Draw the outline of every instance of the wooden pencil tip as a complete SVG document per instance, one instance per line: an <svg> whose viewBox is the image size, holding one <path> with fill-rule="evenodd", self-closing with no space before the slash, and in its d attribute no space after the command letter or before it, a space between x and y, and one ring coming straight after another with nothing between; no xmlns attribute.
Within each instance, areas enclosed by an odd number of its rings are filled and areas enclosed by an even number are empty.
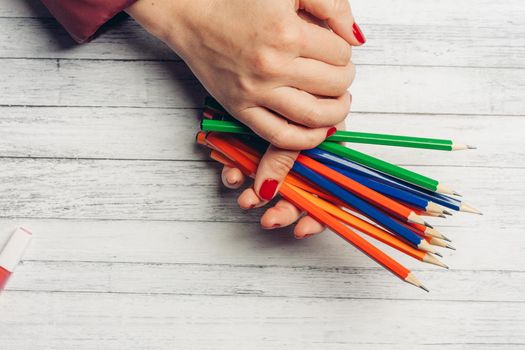
<svg viewBox="0 0 525 350"><path fill-rule="evenodd" d="M456 250L456 248L449 244L445 244L447 245L445 247L452 250Z"/></svg>
<svg viewBox="0 0 525 350"><path fill-rule="evenodd" d="M423 226L424 225L429 228L433 229L434 227L428 223L427 222L423 222Z"/></svg>
<svg viewBox="0 0 525 350"><path fill-rule="evenodd" d="M453 214L452 212L445 210L443 210L443 214L450 216L454 215Z"/></svg>
<svg viewBox="0 0 525 350"><path fill-rule="evenodd" d="M477 149L477 147L472 145L467 145L467 149Z"/></svg>
<svg viewBox="0 0 525 350"><path fill-rule="evenodd" d="M439 214L438 217L442 218L446 218L448 217L443 214Z"/></svg>
<svg viewBox="0 0 525 350"><path fill-rule="evenodd" d="M425 287L422 284L414 275L410 272L405 279L405 281L428 292L429 290Z"/></svg>
<svg viewBox="0 0 525 350"><path fill-rule="evenodd" d="M460 207L460 211L465 212L481 215L483 215L482 212L481 212L468 204L463 202Z"/></svg>
<svg viewBox="0 0 525 350"><path fill-rule="evenodd" d="M443 255L442 254L438 252L434 252L433 254L439 257L443 258Z"/></svg>
<svg viewBox="0 0 525 350"><path fill-rule="evenodd" d="M431 254L426 254L423 259L423 261L424 261L431 264L448 269L450 268Z"/></svg>
<svg viewBox="0 0 525 350"><path fill-rule="evenodd" d="M452 240L451 240L447 237L443 235L441 235L442 237L441 238L446 241L448 242L452 242Z"/></svg>

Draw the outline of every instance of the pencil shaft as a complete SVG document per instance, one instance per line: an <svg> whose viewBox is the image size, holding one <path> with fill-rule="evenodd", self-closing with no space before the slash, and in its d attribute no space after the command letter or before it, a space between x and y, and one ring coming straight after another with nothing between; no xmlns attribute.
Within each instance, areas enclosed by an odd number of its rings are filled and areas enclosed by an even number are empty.
<svg viewBox="0 0 525 350"><path fill-rule="evenodd" d="M425 138L409 136L383 134L347 131L338 131L326 140L332 142L345 142L371 144L390 146L416 148L432 149L436 150L453 151L453 140ZM245 126L234 121L203 119L201 126L202 131L211 131L241 134L254 134L251 130Z"/></svg>

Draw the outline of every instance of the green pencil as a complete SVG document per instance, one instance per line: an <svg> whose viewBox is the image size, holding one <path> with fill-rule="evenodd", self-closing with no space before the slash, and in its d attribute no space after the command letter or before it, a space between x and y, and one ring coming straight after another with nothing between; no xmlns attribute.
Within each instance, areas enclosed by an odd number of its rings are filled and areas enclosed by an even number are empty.
<svg viewBox="0 0 525 350"><path fill-rule="evenodd" d="M330 136L326 141L335 142L345 142L371 144L391 146L430 149L448 151L470 149L475 147L457 143L451 140L426 138L407 136L403 136L382 134L346 131L337 131L334 135ZM235 121L230 121L203 119L201 126L202 131L212 131L234 133L251 134L252 132L249 128Z"/></svg>
<svg viewBox="0 0 525 350"><path fill-rule="evenodd" d="M457 193L445 185L434 179L422 175L390 163L346 147L334 142L323 142L318 146L319 148L368 167L408 182L426 189L432 191L444 194L457 195ZM251 130L239 123L235 122L217 120L203 119L201 123L201 129L204 131L210 131L254 135Z"/></svg>

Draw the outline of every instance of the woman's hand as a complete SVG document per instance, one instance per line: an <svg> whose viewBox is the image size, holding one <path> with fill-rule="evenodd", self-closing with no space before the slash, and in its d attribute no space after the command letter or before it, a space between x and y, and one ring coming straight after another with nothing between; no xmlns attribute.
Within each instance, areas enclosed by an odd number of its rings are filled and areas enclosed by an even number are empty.
<svg viewBox="0 0 525 350"><path fill-rule="evenodd" d="M363 44L366 40L354 20L347 0L146 0L139 0L126 11L154 35L161 39L183 58L207 90L235 117L272 144L261 161L253 188L247 189L239 198L239 205L245 209L263 205L275 195L297 156L297 151L315 147L336 130L334 126L343 122L350 109L351 97L347 91L354 78L355 69L351 61L351 47ZM261 225L266 228L288 225L296 221L301 213L287 201L282 200L262 216ZM297 237L322 231L323 227L307 215L300 220L295 230ZM238 169L224 168L223 181L227 187L239 187L245 179Z"/></svg>
<svg viewBox="0 0 525 350"><path fill-rule="evenodd" d="M183 58L207 90L235 117L276 147L292 150L301 150L315 147L324 140L334 125L345 119L350 107L350 99L347 90L354 77L354 66L351 62L351 46L360 44L353 20L348 2L342 0L139 0L127 9L128 13L149 31L161 39ZM301 9L329 24L333 32L301 17L299 13Z"/></svg>

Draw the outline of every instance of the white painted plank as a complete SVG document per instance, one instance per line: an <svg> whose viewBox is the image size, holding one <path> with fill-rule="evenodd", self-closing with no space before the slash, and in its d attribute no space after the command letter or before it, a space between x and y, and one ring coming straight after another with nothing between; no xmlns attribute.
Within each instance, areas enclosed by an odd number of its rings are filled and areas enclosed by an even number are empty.
<svg viewBox="0 0 525 350"><path fill-rule="evenodd" d="M357 64L409 65L496 67L525 67L525 25L506 24L495 27L481 26L477 23L463 22L458 25L415 25L411 23L393 25L380 23L366 24L367 45L354 50L353 61ZM0 27L5 28L4 35L0 36L0 57L5 58L71 58L80 59L179 60L178 56L161 42L153 38L131 19L115 24L87 45L76 45L60 25L54 19L0 18Z"/></svg>
<svg viewBox="0 0 525 350"><path fill-rule="evenodd" d="M189 70L181 63L169 62L106 61L46 60L31 60L10 59L1 61L0 74L9 84L0 85L0 105L89 106L172 107L184 108L201 106L204 92ZM352 90L353 96L353 110L357 112L484 114L496 114L522 115L525 108L524 92L525 69L497 69L434 67L361 66Z"/></svg>
<svg viewBox="0 0 525 350"><path fill-rule="evenodd" d="M186 264L260 266L344 268L378 268L375 263L334 234L327 231L321 235L304 240L295 240L289 228L273 231L264 231L255 223L187 222L106 220L102 221L84 220L45 220L20 218L16 219L0 219L0 245L5 242L16 225L26 225L36 234L24 258L31 261L58 261L170 264ZM473 223L466 227L441 227L442 231L450 236L458 251L442 250L444 260L451 268L450 274L465 271L523 271L522 257L525 250L522 227L502 228ZM435 270L433 266L423 264L387 247L384 249L409 268ZM392 285L400 285L385 272L383 277ZM431 288L440 288L439 284Z"/></svg>
<svg viewBox="0 0 525 350"><path fill-rule="evenodd" d="M461 24L470 24L482 27L492 27L496 28L507 24L518 25L522 24L525 13L521 0L507 0L503 2L496 2L489 0L442 0L438 2L431 0L377 0L373 1L363 0L350 0L355 16L366 32L366 24L405 24L435 26L445 26ZM47 18L51 16L39 0L1 0L0 5L0 17L38 17Z"/></svg>
<svg viewBox="0 0 525 350"><path fill-rule="evenodd" d="M187 160L199 160L210 159L202 147L195 147L194 136L197 131L200 110L178 109L99 108L3 107L0 111L0 157L48 157ZM370 114L352 113L347 121L349 129L362 131L454 139L478 146L477 151L445 152L351 144L352 147L398 164L424 165L525 167L525 154L521 134L525 127L525 119L520 117L498 116L424 115L384 114Z"/></svg>
<svg viewBox="0 0 525 350"><path fill-rule="evenodd" d="M72 218L133 219L200 220L238 221L253 220L256 217L237 208L235 193L221 188L218 172L218 164L213 163L191 162L89 160L17 159L3 159L0 163L3 169L0 173L0 217ZM442 222L451 225L488 225L492 227L510 227L516 225L523 227L525 220L520 214L525 202L525 197L518 194L523 193L523 169L518 168L500 169L496 168L434 167L410 167L424 174L430 174L444 182L451 184L465 195L469 202L479 207L486 215L482 217L470 214L459 215Z"/></svg>
<svg viewBox="0 0 525 350"><path fill-rule="evenodd" d="M518 345L525 343L525 336L522 330L525 323L523 303L436 302L432 301L423 302L378 300L307 300L294 298L216 297L72 293L32 293L6 292L2 297L0 326L2 330L0 341L7 349L33 349L44 343L47 348L103 349L174 349L232 349L320 349L347 349L351 346L365 344L368 348L387 347L391 344L401 344L406 349L418 349L452 343L473 349L473 344ZM31 320L24 326L20 327L20 320Z"/></svg>
<svg viewBox="0 0 525 350"><path fill-rule="evenodd" d="M525 271L491 271L439 270L423 271L415 269L415 273L431 291L431 295L404 283L394 277L388 278L388 273L381 268L365 269L349 267L323 268L307 266L297 267L214 265L198 264L165 264L62 262L26 262L16 270L16 278L12 279L7 290L24 291L120 293L229 296L244 295L252 295L262 297L283 297L292 296L302 298L384 299L401 300L408 299L429 300L525 302Z"/></svg>

